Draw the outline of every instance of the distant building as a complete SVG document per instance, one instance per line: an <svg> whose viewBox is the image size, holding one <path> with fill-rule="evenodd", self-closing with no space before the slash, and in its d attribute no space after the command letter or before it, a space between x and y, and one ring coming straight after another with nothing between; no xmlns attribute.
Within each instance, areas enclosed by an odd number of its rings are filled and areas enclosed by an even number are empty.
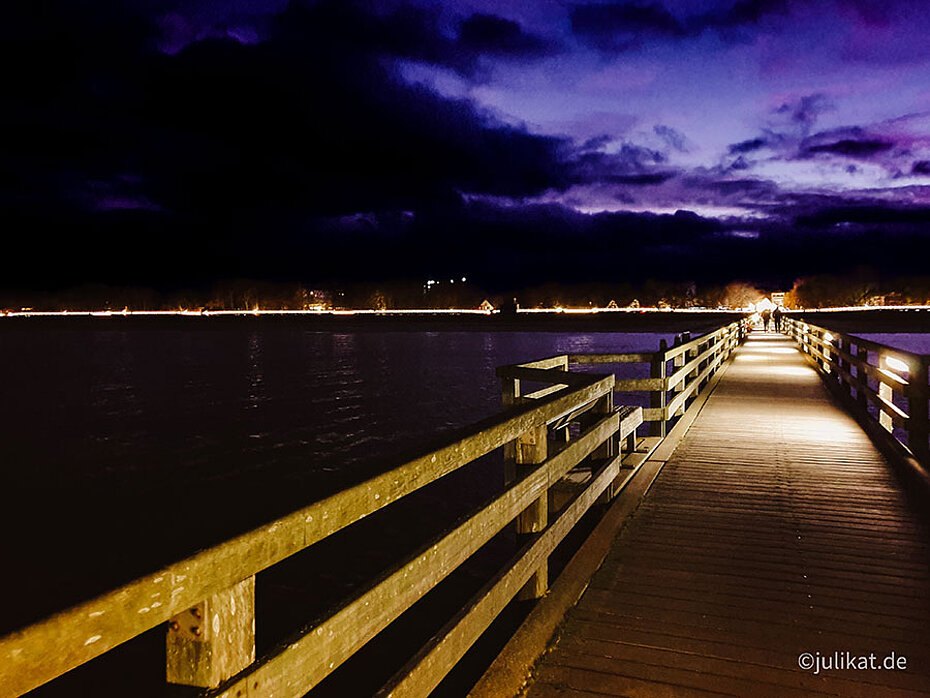
<svg viewBox="0 0 930 698"><path fill-rule="evenodd" d="M632 308L639 308L641 307L640 302L637 300L639 299L635 299L630 303L629 307Z"/></svg>
<svg viewBox="0 0 930 698"><path fill-rule="evenodd" d="M609 309L616 309L619 307L618 306L615 300L611 300L607 305L606 307Z"/></svg>
<svg viewBox="0 0 930 698"><path fill-rule="evenodd" d="M773 292L770 296L772 302L776 306L780 307L784 306L784 301L786 292Z"/></svg>
<svg viewBox="0 0 930 698"><path fill-rule="evenodd" d="M324 290L305 290L302 305L304 310L315 310L319 311L332 309L333 305L333 298L332 293Z"/></svg>
<svg viewBox="0 0 930 698"><path fill-rule="evenodd" d="M490 301L486 299L479 305L478 309L486 312L490 312L494 310L494 306L490 302Z"/></svg>

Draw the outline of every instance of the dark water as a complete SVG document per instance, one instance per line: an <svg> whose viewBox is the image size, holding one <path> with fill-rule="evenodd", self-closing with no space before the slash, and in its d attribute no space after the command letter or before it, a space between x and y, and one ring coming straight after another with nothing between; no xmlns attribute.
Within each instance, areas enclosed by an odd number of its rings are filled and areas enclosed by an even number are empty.
<svg viewBox="0 0 930 698"><path fill-rule="evenodd" d="M0 632L9 631L315 500L402 460L398 453L416 451L439 436L499 411L500 393L495 367L561 353L647 351L695 323L649 332L398 331L366 328L347 331L318 331L296 324L242 320L218 325L143 325L21 324L0 331L0 426L0 462L3 474L3 560L17 575L4 575L4 598L17 600L1 607ZM440 529L501 487L500 457L490 457L401 503L393 520L377 516L312 552L313 560L267 573L275 592L260 596L260 610L285 632L300 626L290 620L293 605L321 610L424 539L421 529ZM349 558L341 553L350 545L367 549L367 554ZM644 371L646 367L626 366L628 372ZM152 676L164 669L154 662Z"/></svg>

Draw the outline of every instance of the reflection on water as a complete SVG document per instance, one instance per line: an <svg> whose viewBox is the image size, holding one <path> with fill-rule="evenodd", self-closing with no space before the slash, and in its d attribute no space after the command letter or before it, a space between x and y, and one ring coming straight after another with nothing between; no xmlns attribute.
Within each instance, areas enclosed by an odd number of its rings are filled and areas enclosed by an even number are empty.
<svg viewBox="0 0 930 698"><path fill-rule="evenodd" d="M321 481L319 474L348 469L446 429L461 426L493 413L499 407L499 385L493 370L498 366L559 353L649 350L668 334L435 332L371 332L340 334L273 328L266 331L78 331L6 334L0 352L5 397L0 406L5 476L20 487L56 485L78 487L105 471L126 482L232 478L256 468L311 482Z"/></svg>

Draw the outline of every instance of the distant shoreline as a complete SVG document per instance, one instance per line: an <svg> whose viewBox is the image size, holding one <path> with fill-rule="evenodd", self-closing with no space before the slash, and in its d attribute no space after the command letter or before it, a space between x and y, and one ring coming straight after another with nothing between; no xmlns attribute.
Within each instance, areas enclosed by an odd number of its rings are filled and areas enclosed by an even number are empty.
<svg viewBox="0 0 930 698"><path fill-rule="evenodd" d="M481 312L459 313L397 312L315 313L249 312L167 313L53 314L18 314L0 318L0 330L70 329L117 330L168 328L190 330L254 327L270 328L276 327L317 331L427 331L606 332L632 332L641 331L672 332L703 332L731 322L745 314L738 311L688 311L645 310L634 312L573 313L569 312L521 312L516 315L490 314Z"/></svg>
<svg viewBox="0 0 930 698"><path fill-rule="evenodd" d="M146 312L94 311L58 313L25 312L0 316L0 330L20 331L68 329L83 330L113 330L172 329L197 330L247 328L285 328L327 332L368 331L434 332L493 332L685 332L700 333L733 321L747 313L733 310L601 309L593 311L567 310L521 310L516 315L462 310L438 311L345 311L323 312L284 311L150 311ZM852 334L876 332L930 332L930 308L922 305L896 308L849 308L788 311L792 316L802 318L809 322Z"/></svg>

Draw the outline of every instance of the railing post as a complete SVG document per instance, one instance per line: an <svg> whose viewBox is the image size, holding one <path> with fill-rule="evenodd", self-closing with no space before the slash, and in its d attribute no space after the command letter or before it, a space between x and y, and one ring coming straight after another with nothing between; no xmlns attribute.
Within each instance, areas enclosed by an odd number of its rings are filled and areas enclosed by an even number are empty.
<svg viewBox="0 0 930 698"><path fill-rule="evenodd" d="M548 458L548 433L547 426L543 424L524 433L515 441L515 466L517 476L521 475L521 470L531 470ZM539 534L548 525L548 492L543 492L541 496L532 503L517 517L516 526L518 535ZM545 595L548 587L548 557L541 564L518 594L518 598L522 600L538 599Z"/></svg>
<svg viewBox="0 0 930 698"><path fill-rule="evenodd" d="M857 344L856 356L860 363L856 368L857 378L856 399L859 406L864 415L868 413L868 399L867 395L868 385L868 372L861 367L868 363L868 349Z"/></svg>
<svg viewBox="0 0 930 698"><path fill-rule="evenodd" d="M879 424L889 432L893 432L894 427L892 416L883 407L879 406ZM894 395L892 386L881 379L879 381L879 396L890 403L893 403ZM889 371L884 355L879 354L879 367Z"/></svg>
<svg viewBox="0 0 930 698"><path fill-rule="evenodd" d="M832 333L822 332L820 336L823 349L823 368L825 373L832 374L836 372L833 369L834 355L833 350L834 348L832 343L836 337ZM825 339L828 334L831 336L830 340Z"/></svg>
<svg viewBox="0 0 930 698"><path fill-rule="evenodd" d="M608 459L614 457L620 447L616 432L614 432L597 448L592 453L592 458L597 459ZM596 420L613 413L614 409L614 396L613 391L610 391L596 402L592 412ZM615 488L615 482L611 482L598 500L602 503L608 503L612 500L616 493Z"/></svg>
<svg viewBox="0 0 930 698"><path fill-rule="evenodd" d="M251 576L230 588L213 595L195 606L177 615L169 622L166 645L167 669L167 682L206 688L214 688L255 661L255 640L254 599L255 577Z"/></svg>
<svg viewBox="0 0 930 698"><path fill-rule="evenodd" d="M850 366L842 354L848 354L850 349L849 345L844 335L837 335L836 341L837 353L837 361L839 369L836 372L836 377L840 385L844 387L847 393L851 393L851 388L844 374L850 372Z"/></svg>
<svg viewBox="0 0 930 698"><path fill-rule="evenodd" d="M930 464L930 433L930 417L928 417L928 399L930 399L930 387L928 387L928 358L922 356L915 367L912 362L907 389L908 413L908 446L918 459L925 464Z"/></svg>
<svg viewBox="0 0 930 698"><path fill-rule="evenodd" d="M661 410L660 417L657 421L651 422L650 431L651 436L665 437L667 426L664 413L667 403L667 394L664 386L657 391L652 391L650 395L650 408ZM667 343L664 339L660 340L658 352L654 353L651 364L650 377L663 379L663 384L667 376L667 370L666 359Z"/></svg>
<svg viewBox="0 0 930 698"><path fill-rule="evenodd" d="M521 395L521 387L519 379L502 378L502 406L505 411L519 404ZM516 477L516 441L512 441L505 444L503 448L504 458L504 484L508 485L515 481Z"/></svg>
<svg viewBox="0 0 930 698"><path fill-rule="evenodd" d="M673 359L673 373L677 372L678 369L684 366L689 356L688 352L683 352L676 355ZM679 346L687 342L690 338L690 332L688 333L682 333L676 336L673 346ZM677 385L673 392L676 395L683 391L687 386L688 377L690 379L690 374ZM684 405L673 415L669 415L669 419L684 413Z"/></svg>

